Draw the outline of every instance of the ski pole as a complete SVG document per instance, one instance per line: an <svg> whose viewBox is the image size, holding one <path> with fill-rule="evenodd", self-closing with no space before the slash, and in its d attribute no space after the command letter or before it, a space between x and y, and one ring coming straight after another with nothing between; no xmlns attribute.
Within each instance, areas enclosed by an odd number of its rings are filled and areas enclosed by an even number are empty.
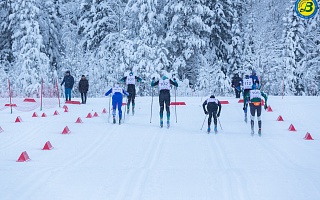
<svg viewBox="0 0 320 200"><path fill-rule="evenodd" d="M175 89L175 112L176 122L177 124L177 117L176 104L177 104L176 99L176 86Z"/></svg>
<svg viewBox="0 0 320 200"><path fill-rule="evenodd" d="M151 106L151 110L150 123L151 123L152 116L152 112L153 102L153 89L151 87L152 93L152 97Z"/></svg>
<svg viewBox="0 0 320 200"><path fill-rule="evenodd" d="M207 117L207 116L206 114L202 125L200 130L202 130L203 127Z"/></svg>
<svg viewBox="0 0 320 200"><path fill-rule="evenodd" d="M221 130L223 130L220 122L219 118L217 118L220 126Z"/></svg>
<svg viewBox="0 0 320 200"><path fill-rule="evenodd" d="M111 96L109 96L109 109L108 122L109 122L111 114L111 107L110 109L111 105Z"/></svg>

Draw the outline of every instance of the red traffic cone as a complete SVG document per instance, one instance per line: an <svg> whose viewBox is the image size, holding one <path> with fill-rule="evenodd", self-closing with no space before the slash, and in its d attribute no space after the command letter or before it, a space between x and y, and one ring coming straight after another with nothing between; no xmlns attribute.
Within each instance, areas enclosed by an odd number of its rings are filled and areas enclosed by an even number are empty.
<svg viewBox="0 0 320 200"><path fill-rule="evenodd" d="M22 152L20 156L16 162L25 162L30 160L30 159L26 151Z"/></svg>
<svg viewBox="0 0 320 200"><path fill-rule="evenodd" d="M107 113L106 109L104 108L102 112L103 114Z"/></svg>
<svg viewBox="0 0 320 200"><path fill-rule="evenodd" d="M51 141L47 141L44 146L42 150L51 150L53 147L50 142Z"/></svg>
<svg viewBox="0 0 320 200"><path fill-rule="evenodd" d="M94 117L98 117L98 113L96 111L93 116Z"/></svg>
<svg viewBox="0 0 320 200"><path fill-rule="evenodd" d="M18 116L15 121L17 123L18 122L22 122L22 120L20 116Z"/></svg>
<svg viewBox="0 0 320 200"><path fill-rule="evenodd" d="M63 129L62 134L67 134L71 133L71 132L68 127L69 126L67 126Z"/></svg>
<svg viewBox="0 0 320 200"><path fill-rule="evenodd" d="M64 108L64 112L68 112L68 108L66 108L68 107Z"/></svg>
<svg viewBox="0 0 320 200"><path fill-rule="evenodd" d="M278 116L277 121L284 121L281 115L279 115L279 118Z"/></svg>
<svg viewBox="0 0 320 200"><path fill-rule="evenodd" d="M37 113L35 111L32 116L33 117L38 117Z"/></svg>
<svg viewBox="0 0 320 200"><path fill-rule="evenodd" d="M291 124L289 127L289 131L296 131L295 127Z"/></svg>
<svg viewBox="0 0 320 200"><path fill-rule="evenodd" d="M267 112L272 112L273 111L270 105L269 107L268 105Z"/></svg>
<svg viewBox="0 0 320 200"><path fill-rule="evenodd" d="M41 117L47 117L47 116L44 112Z"/></svg>
<svg viewBox="0 0 320 200"><path fill-rule="evenodd" d="M59 115L58 111L56 110L53 115Z"/></svg>
<svg viewBox="0 0 320 200"><path fill-rule="evenodd" d="M76 121L76 123L83 123L80 117L78 117Z"/></svg>
<svg viewBox="0 0 320 200"><path fill-rule="evenodd" d="M307 132L304 138L306 140L314 140L309 132Z"/></svg>
<svg viewBox="0 0 320 200"><path fill-rule="evenodd" d="M68 109L68 108L65 104L63 107L64 109Z"/></svg>
<svg viewBox="0 0 320 200"><path fill-rule="evenodd" d="M91 112L90 114L89 112L86 118L92 118Z"/></svg>
<svg viewBox="0 0 320 200"><path fill-rule="evenodd" d="M0 126L0 133L4 131Z"/></svg>

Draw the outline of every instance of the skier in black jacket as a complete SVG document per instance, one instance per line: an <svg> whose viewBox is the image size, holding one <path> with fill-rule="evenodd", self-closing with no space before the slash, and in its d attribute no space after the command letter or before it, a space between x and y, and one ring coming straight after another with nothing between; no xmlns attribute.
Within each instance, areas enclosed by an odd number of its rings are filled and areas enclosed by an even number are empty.
<svg viewBox="0 0 320 200"><path fill-rule="evenodd" d="M152 78L151 86L153 87L157 85L158 85L159 89L159 96L160 114L160 126L162 129L163 125L163 119L164 103L165 105L167 116L167 127L171 126L170 125L170 93L171 85L173 85L176 87L178 87L178 82L177 84L175 77L173 80L169 79L165 76L163 76L161 80L155 81L155 77Z"/></svg>
<svg viewBox="0 0 320 200"><path fill-rule="evenodd" d="M210 127L212 119L211 120L212 116L214 120L214 130L216 134L217 132L217 119L220 115L221 109L221 104L219 100L214 97L216 96L212 95L208 99L204 101L203 106L204 113L207 115L208 114L209 114L208 121L208 128L207 130L209 134L210 130ZM206 108L207 106L207 110Z"/></svg>
<svg viewBox="0 0 320 200"><path fill-rule="evenodd" d="M79 90L81 94L82 104L86 104L87 97L87 93L89 88L89 84L87 79L86 79L85 75L82 75L81 80L79 82Z"/></svg>
<svg viewBox="0 0 320 200"><path fill-rule="evenodd" d="M134 114L135 102L136 90L135 86L137 81L138 82L141 82L142 80L141 78L133 75L133 72L130 72L128 76L126 76L121 79L120 78L120 82L125 82L127 85L127 91L129 94L127 104L127 114L129 114L130 103L132 102L132 114Z"/></svg>

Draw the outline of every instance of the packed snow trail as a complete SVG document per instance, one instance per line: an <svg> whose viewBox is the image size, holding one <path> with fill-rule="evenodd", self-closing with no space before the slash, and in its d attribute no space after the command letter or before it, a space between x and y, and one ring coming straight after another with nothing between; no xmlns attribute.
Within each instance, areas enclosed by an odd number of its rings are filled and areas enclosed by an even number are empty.
<svg viewBox="0 0 320 200"><path fill-rule="evenodd" d="M245 122L241 103L237 103L238 99L232 98L216 97L221 100L228 100L230 104L222 105L220 120L223 130L218 126L218 134L207 133L207 120L200 131L205 116L202 107L203 97L177 97L177 100L186 102L186 106L177 106L177 123L176 123L174 106L171 106L171 128L160 128L158 97L154 97L152 120L150 124L151 97L137 97L136 102L135 115L128 114L121 125L108 123L108 114L101 113L104 108L108 108L108 98L89 99L85 105L68 105L70 112L63 112L63 108L53 108L44 111L48 117L31 118L33 111L9 113L5 110L0 111L0 125L5 131L0 134L0 199L33 199L66 200L70 199L155 200L187 199L194 200L218 199L235 200L267 200L271 199L292 200L307 200L320 199L318 187L320 183L320 153L318 115L320 111L318 104L320 98L278 97L269 97L269 105L273 107L273 112L262 111L262 137L256 134L252 137L250 133L250 124ZM22 151L27 151L32 161L22 163L15 162ZM48 139L54 148L49 151L40 150ZM310 141L302 140L308 130L316 140ZM98 117L86 118L88 112L98 112ZM65 126L69 127L71 134L60 134ZM287 129L292 122L297 129L295 133ZM14 123L16 116L21 116L24 122ZM275 121L281 113L285 121L281 122ZM74 123L79 116L84 123ZM61 115L53 116L54 110L58 110ZM36 111L40 116L43 112Z"/></svg>

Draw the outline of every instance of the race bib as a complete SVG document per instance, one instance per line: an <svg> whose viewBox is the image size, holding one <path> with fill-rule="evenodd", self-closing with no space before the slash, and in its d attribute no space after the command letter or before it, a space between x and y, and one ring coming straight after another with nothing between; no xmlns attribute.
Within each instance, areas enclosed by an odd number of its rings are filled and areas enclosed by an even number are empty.
<svg viewBox="0 0 320 200"><path fill-rule="evenodd" d="M218 104L218 100L214 98L209 98L208 100L207 98L207 103L214 103Z"/></svg>
<svg viewBox="0 0 320 200"><path fill-rule="evenodd" d="M243 88L246 89L252 89L252 87L253 83L252 78L248 78L250 79L244 79L243 82Z"/></svg>
<svg viewBox="0 0 320 200"><path fill-rule="evenodd" d="M135 84L135 76L127 76L126 82L127 86L129 84Z"/></svg>
<svg viewBox="0 0 320 200"><path fill-rule="evenodd" d="M112 87L112 94L114 94L118 92L119 93L124 94L122 92L122 88L118 87L114 87L113 89Z"/></svg>
<svg viewBox="0 0 320 200"><path fill-rule="evenodd" d="M260 90L250 90L250 99L258 98L261 99L262 95L261 97L261 93Z"/></svg>
<svg viewBox="0 0 320 200"><path fill-rule="evenodd" d="M164 79L166 80L159 80L159 90L170 90L171 89L170 84L170 83L169 79Z"/></svg>

